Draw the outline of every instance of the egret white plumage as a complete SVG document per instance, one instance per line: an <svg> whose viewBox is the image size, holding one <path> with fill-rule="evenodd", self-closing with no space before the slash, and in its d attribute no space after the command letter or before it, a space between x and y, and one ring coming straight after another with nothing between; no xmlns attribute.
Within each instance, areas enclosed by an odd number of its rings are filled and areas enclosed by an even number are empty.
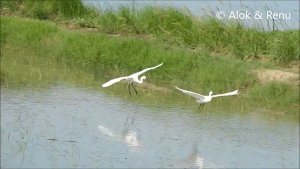
<svg viewBox="0 0 300 169"><path fill-rule="evenodd" d="M195 98L196 98L196 102L200 103L199 108L204 106L204 104L209 102L213 99L212 98L224 96L230 96L239 94L238 90L237 90L230 92L222 94L211 95L214 93L211 91L210 91L208 96L205 96L197 93L182 89L176 86L174 86L175 88L179 90L185 94L186 94Z"/></svg>
<svg viewBox="0 0 300 169"><path fill-rule="evenodd" d="M114 84L123 80L125 80L129 82L128 85L129 94L131 95L130 89L130 85L132 86L135 91L136 95L137 94L137 90L135 88L133 84L136 83L140 83L140 84L144 82L142 81L146 79L146 76L142 76L139 78L140 75L150 70L155 69L163 65L163 63L160 64L156 66L144 69L141 71L135 73L128 76L125 76L113 79L103 84L102 85L103 88L110 86Z"/></svg>

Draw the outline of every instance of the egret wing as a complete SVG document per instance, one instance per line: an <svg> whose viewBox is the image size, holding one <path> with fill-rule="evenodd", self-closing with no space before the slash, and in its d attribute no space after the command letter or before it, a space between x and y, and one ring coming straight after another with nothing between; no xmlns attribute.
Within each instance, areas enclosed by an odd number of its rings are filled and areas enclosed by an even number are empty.
<svg viewBox="0 0 300 169"><path fill-rule="evenodd" d="M150 70L155 69L163 65L163 63L160 64L156 66L144 69L141 71L135 73L129 76L138 76Z"/></svg>
<svg viewBox="0 0 300 169"><path fill-rule="evenodd" d="M230 96L239 94L238 90L236 90L234 91L222 94L212 95L212 97L217 97L226 96Z"/></svg>
<svg viewBox="0 0 300 169"><path fill-rule="evenodd" d="M185 94L192 96L198 99L203 99L206 97L200 94L185 90L180 88L176 86L174 86L175 88L181 91Z"/></svg>
<svg viewBox="0 0 300 169"><path fill-rule="evenodd" d="M116 83L120 81L128 78L126 75L125 77L121 77L113 79L103 84L102 85L103 89L105 87L107 87L114 84L115 83Z"/></svg>

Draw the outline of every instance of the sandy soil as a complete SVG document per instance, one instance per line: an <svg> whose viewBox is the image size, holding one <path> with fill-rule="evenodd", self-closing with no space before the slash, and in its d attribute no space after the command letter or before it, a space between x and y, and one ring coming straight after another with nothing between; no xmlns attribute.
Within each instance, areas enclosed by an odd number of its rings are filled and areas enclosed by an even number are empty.
<svg viewBox="0 0 300 169"><path fill-rule="evenodd" d="M279 82L288 84L292 85L299 86L299 73L296 73L283 70L276 70L266 69L263 69L254 71L257 75L257 77L260 83L262 83L262 84L274 81L275 82Z"/></svg>

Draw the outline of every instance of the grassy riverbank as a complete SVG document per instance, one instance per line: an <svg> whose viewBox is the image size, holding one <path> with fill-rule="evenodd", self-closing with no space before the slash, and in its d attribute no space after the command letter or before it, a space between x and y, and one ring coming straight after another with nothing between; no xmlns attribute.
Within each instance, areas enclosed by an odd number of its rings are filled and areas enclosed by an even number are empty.
<svg viewBox="0 0 300 169"><path fill-rule="evenodd" d="M204 94L211 90L217 93L230 91L237 88L243 93L238 97L247 102L251 100L253 105L257 103L265 107L284 110L288 108L291 112L299 112L299 86L275 82L262 84L258 82L254 70L266 68L279 69L299 60L299 35L298 31L276 32L263 32L253 29L247 29L240 25L228 25L209 19L201 22L185 13L169 8L163 9L151 7L141 10L139 14L131 14L128 8L122 8L118 11L99 11L100 14L91 9L79 6L75 8L77 12L53 8L28 8L33 3L51 6L50 1L41 2L33 1L24 6L17 17L7 16L1 16L1 85L17 84L30 85L34 83L41 83L68 79L72 81L77 78L82 83L93 85L101 83L111 78L129 74L164 61L164 66L148 73L149 81L154 86L150 92L161 97L168 97L174 94L172 85L177 85L184 88L200 92ZM17 15L9 12L12 7L1 5L1 14L10 15ZM116 95L122 90L116 85L105 91L114 91ZM140 90L149 92L149 88L145 87L139 87ZM160 18L157 16L165 16L162 20L153 18ZM266 58L264 62L260 60L261 57ZM25 16L36 19L21 18ZM37 19L48 19L43 22ZM36 9L43 10L37 13ZM133 20L128 20L125 15ZM279 43L285 40L289 42Z"/></svg>
<svg viewBox="0 0 300 169"><path fill-rule="evenodd" d="M245 61L224 57L213 57L206 54L192 51L184 48L172 46L158 42L155 40L147 40L130 37L113 37L100 33L75 32L67 30L62 30L50 22L16 18L10 17L1 17L1 77L2 81L21 83L26 84L35 79L40 79L40 81L54 80L61 75L57 70L66 70L64 77L68 77L68 74L73 75L72 71L83 70L99 83L117 76L129 74L148 66L158 63L164 62L164 66L154 71L149 72L147 76L149 77L151 83L170 88L174 85L193 90L206 92L212 90L219 92L223 92L238 88L243 92L242 97L247 99L256 100L267 104L285 107L287 105L297 107L299 99L298 94L298 87L289 86L284 84L266 85L257 84L255 76L250 70L266 66L254 61Z"/></svg>
<svg viewBox="0 0 300 169"><path fill-rule="evenodd" d="M173 45L178 45L193 49L197 51L206 52L211 54L234 56L239 59L256 58L256 59L267 58L279 62L284 62L299 61L299 30L281 31L266 31L258 24L258 28L247 28L240 22L225 23L215 19L214 17L207 17L197 18L191 15L189 11L185 10L180 10L170 7L147 6L141 9L125 6L120 7L116 10L109 8L101 8L97 9L90 7L84 6L80 0L60 1L61 0L47 1L1 1L1 15L11 15L36 19L53 21L58 24L63 24L85 28L92 28L95 30L109 34L126 35L155 38ZM279 20L277 24L285 24Z"/></svg>

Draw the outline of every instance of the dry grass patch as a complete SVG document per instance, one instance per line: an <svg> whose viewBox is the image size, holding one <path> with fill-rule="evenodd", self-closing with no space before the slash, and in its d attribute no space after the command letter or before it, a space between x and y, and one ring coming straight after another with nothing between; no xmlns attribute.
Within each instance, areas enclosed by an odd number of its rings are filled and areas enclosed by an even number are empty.
<svg viewBox="0 0 300 169"><path fill-rule="evenodd" d="M291 72L280 70L262 69L260 70L256 70L255 72L260 83L264 84L270 82L279 82L291 85L295 85L295 86L299 85L299 75L300 74Z"/></svg>

